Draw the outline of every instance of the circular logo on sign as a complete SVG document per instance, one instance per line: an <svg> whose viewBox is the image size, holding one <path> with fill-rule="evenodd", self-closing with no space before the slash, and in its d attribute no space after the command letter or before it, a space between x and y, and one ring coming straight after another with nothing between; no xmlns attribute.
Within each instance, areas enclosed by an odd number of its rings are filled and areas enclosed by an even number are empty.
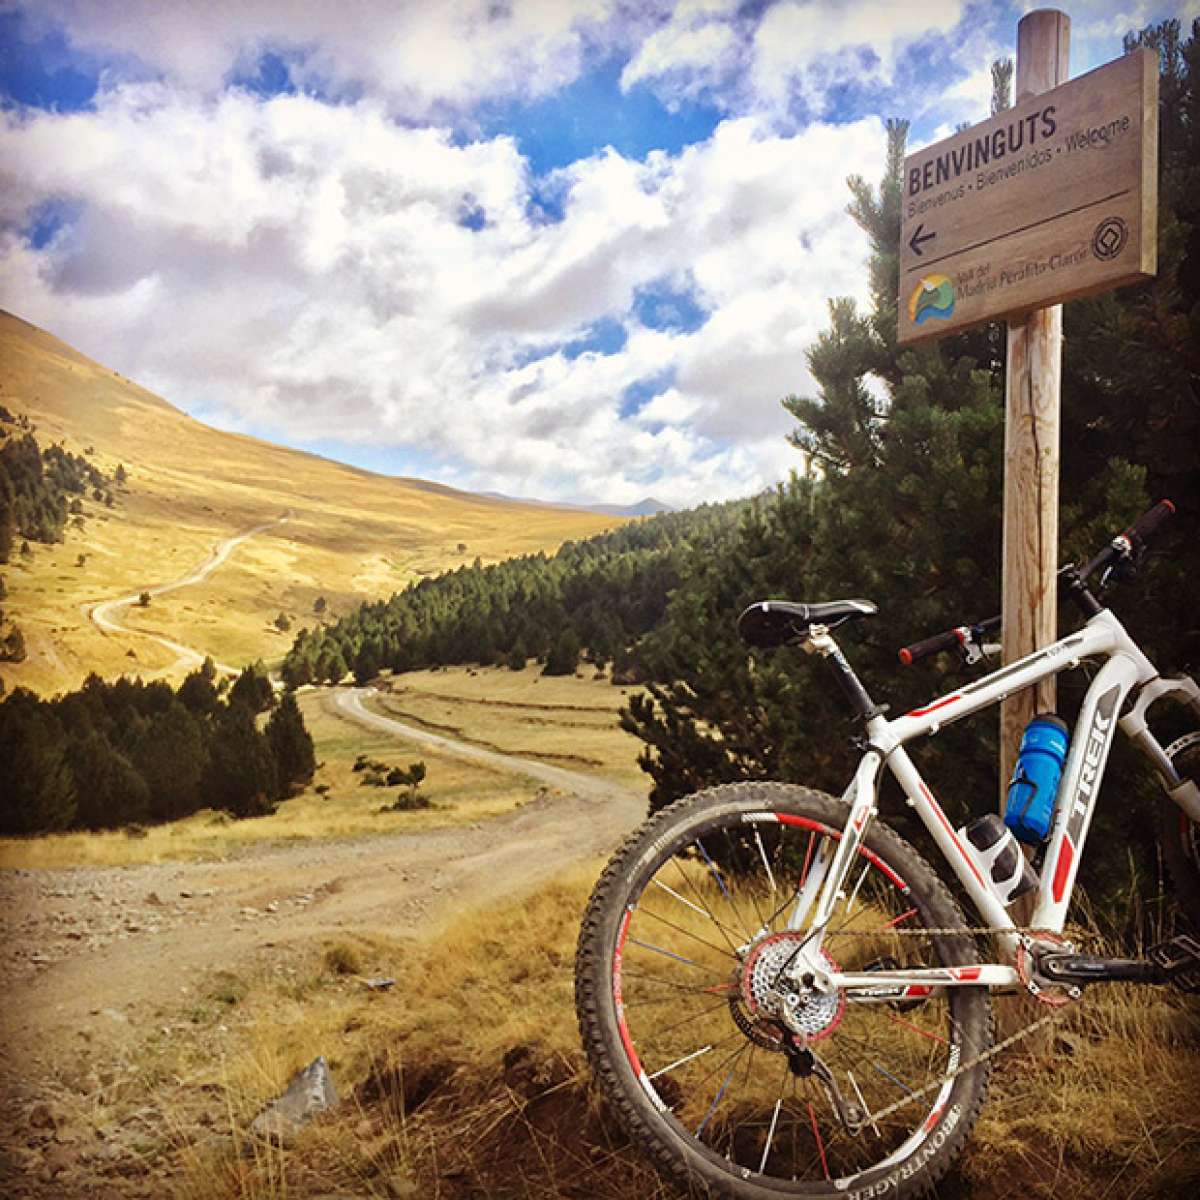
<svg viewBox="0 0 1200 1200"><path fill-rule="evenodd" d="M1129 228L1126 222L1118 217L1109 217L1100 223L1094 232L1091 244L1093 253L1099 260L1108 261L1117 257L1126 246L1129 236Z"/></svg>
<svg viewBox="0 0 1200 1200"><path fill-rule="evenodd" d="M929 318L947 319L953 313L955 304L955 294L951 280L943 274L932 274L921 278L909 300L910 319L917 324L921 324Z"/></svg>

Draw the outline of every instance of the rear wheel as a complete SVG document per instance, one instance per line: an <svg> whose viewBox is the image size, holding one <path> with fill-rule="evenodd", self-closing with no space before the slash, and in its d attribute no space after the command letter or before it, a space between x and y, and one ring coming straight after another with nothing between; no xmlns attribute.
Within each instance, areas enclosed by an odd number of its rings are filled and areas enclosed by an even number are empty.
<svg viewBox="0 0 1200 1200"><path fill-rule="evenodd" d="M621 848L596 886L583 923L577 961L576 1002L583 1038L602 1090L628 1132L660 1168L692 1191L749 1200L784 1197L917 1196L945 1172L965 1141L986 1096L989 1061L955 1072L991 1047L992 1019L989 998L983 988L916 989L881 997L788 988L782 975L806 941L803 925L790 929L799 895L813 897L838 845L849 811L846 803L807 789L779 784L736 784L685 798L657 815ZM926 929L965 927L958 906L918 853L885 825L873 824L821 943L828 970L878 970L922 966L968 966L979 959L971 936L926 933Z"/></svg>
<svg viewBox="0 0 1200 1200"><path fill-rule="evenodd" d="M1164 859L1173 881L1180 906L1194 926L1200 929L1200 824L1192 820L1175 804L1164 796L1160 806L1160 838ZM1165 749L1180 777L1200 783L1200 730L1183 735Z"/></svg>

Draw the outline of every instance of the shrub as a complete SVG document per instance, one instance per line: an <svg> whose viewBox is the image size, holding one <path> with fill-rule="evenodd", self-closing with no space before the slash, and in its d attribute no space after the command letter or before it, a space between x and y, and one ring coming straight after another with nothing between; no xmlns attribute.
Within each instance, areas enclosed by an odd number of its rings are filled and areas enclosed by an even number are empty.
<svg viewBox="0 0 1200 1200"><path fill-rule="evenodd" d="M347 975L360 974L363 968L360 955L356 947L347 942L335 942L327 947L324 954L324 963L327 970L338 975Z"/></svg>

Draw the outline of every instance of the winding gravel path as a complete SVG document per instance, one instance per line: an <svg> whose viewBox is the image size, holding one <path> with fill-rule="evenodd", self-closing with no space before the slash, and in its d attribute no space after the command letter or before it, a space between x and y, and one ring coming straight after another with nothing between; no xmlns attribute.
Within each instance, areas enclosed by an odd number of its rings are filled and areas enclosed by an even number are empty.
<svg viewBox="0 0 1200 1200"><path fill-rule="evenodd" d="M215 545L208 559L183 577L170 583L152 585L126 596L97 603L86 609L88 617L102 632L147 637L177 654L179 666L194 667L202 664L205 656L197 650L159 634L130 628L120 623L116 616L118 611L138 602L143 591L153 597L202 583L220 566L224 563L238 546L250 538L287 522L292 514L290 510L282 516L247 529ZM238 675L239 669L222 662L215 662L216 669L224 674Z"/></svg>

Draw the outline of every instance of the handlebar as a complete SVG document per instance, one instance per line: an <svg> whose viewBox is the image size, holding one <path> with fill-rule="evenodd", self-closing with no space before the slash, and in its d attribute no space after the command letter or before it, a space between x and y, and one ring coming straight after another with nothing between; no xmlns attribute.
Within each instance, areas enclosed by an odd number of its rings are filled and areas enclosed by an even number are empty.
<svg viewBox="0 0 1200 1200"><path fill-rule="evenodd" d="M901 663L907 666L918 660L956 647L981 642L985 634L999 630L1001 623L1001 617L997 616L974 625L960 626L902 648L898 654Z"/></svg>
<svg viewBox="0 0 1200 1200"><path fill-rule="evenodd" d="M1146 541L1176 509L1172 501L1164 499L1139 517L1124 531L1116 537L1080 571L1080 579L1086 579L1097 571L1140 553Z"/></svg>
<svg viewBox="0 0 1200 1200"><path fill-rule="evenodd" d="M1140 516L1079 571L1076 578L1081 583L1096 572L1134 559L1139 555L1148 539L1176 509L1170 500L1164 499ZM997 616L978 623L956 627L900 649L898 655L900 663L907 666L919 660L955 647L980 646L985 634L999 630L1002 617ZM1075 568L1068 566L1060 570L1060 575Z"/></svg>

